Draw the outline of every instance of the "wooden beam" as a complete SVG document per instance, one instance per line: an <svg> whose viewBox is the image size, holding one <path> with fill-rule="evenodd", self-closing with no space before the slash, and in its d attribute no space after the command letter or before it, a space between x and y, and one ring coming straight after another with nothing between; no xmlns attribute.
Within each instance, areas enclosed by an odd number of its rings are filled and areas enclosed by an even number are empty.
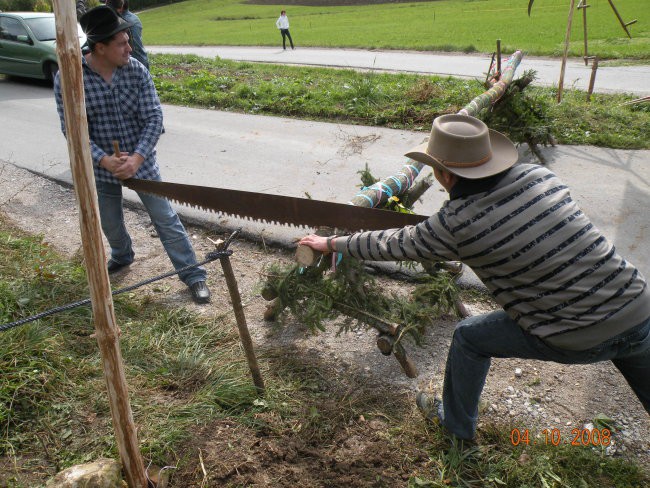
<svg viewBox="0 0 650 488"><path fill-rule="evenodd" d="M587 4L587 0L582 0L577 7L578 9L582 9L583 19L583 30L584 50L584 54L583 58L586 66L588 65L589 58L588 51L588 45L587 22L587 8L591 6Z"/></svg>
<svg viewBox="0 0 650 488"><path fill-rule="evenodd" d="M560 103L562 96L564 80L567 59L570 41L571 28L574 11L575 4L575 0L571 0L570 6L565 37L564 51L562 59L560 77L558 87L557 102Z"/></svg>
<svg viewBox="0 0 650 488"><path fill-rule="evenodd" d="M119 342L119 328L116 322L102 238L87 123L80 47L77 35L77 22L74 2L54 0L57 42L56 46L59 62L61 87L64 106L66 135L74 187L79 208L81 237L90 291L96 339L100 350L116 441L127 483L130 488L147 488L148 484L142 458L139 451L135 425L133 420Z"/></svg>
<svg viewBox="0 0 650 488"><path fill-rule="evenodd" d="M608 0L609 3L611 7L619 21L620 24L626 33L629 38L631 39L632 37L627 27L637 22L637 20L636 19L630 22L626 23L623 20L621 16L615 6L613 2L613 0Z"/></svg>

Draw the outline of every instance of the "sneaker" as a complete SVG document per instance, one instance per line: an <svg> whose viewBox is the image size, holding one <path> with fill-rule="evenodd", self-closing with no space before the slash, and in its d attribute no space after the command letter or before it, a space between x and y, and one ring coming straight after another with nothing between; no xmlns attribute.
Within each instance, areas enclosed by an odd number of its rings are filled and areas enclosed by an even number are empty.
<svg viewBox="0 0 650 488"><path fill-rule="evenodd" d="M205 281L199 281L189 286L190 292L195 303L200 304L204 304L210 302L210 292L207 286Z"/></svg>
<svg viewBox="0 0 650 488"><path fill-rule="evenodd" d="M416 396L416 405L427 421L437 425L442 425L444 417L444 413L442 400L424 392L419 391Z"/></svg>

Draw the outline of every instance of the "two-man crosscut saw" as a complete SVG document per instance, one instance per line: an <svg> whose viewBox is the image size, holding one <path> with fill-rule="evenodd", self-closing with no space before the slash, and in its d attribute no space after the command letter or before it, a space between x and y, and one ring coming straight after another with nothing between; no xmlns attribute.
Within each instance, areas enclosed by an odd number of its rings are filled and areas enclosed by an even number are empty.
<svg viewBox="0 0 650 488"><path fill-rule="evenodd" d="M143 192L167 198L181 204L187 205L235 217L251 219L256 221L306 227L327 227L349 231L389 229L415 225L427 219L424 215L401 213L374 208L368 208L351 205L300 198L236 190L139 179L128 179L121 182L127 187L137 192Z"/></svg>

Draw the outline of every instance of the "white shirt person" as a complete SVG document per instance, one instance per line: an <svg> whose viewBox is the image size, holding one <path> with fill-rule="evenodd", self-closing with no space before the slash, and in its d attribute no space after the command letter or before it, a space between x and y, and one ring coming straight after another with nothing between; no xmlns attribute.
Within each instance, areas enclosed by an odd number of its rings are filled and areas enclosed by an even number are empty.
<svg viewBox="0 0 650 488"><path fill-rule="evenodd" d="M295 49L289 30L289 20L284 9L283 11L282 9L280 17L276 20L276 27L280 30L282 37L283 49L286 50L286 38L288 38L292 49Z"/></svg>

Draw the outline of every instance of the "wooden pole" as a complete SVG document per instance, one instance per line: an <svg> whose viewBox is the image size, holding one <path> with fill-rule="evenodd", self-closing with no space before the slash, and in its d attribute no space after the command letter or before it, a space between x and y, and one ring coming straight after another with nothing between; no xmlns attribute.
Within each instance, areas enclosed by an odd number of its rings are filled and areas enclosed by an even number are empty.
<svg viewBox="0 0 650 488"><path fill-rule="evenodd" d="M587 66L589 58L588 51L588 45L587 22L587 9L590 5L587 5L587 0L581 0L581 1L577 8L582 9L583 21L583 27L584 49L584 58L585 66Z"/></svg>
<svg viewBox="0 0 650 488"><path fill-rule="evenodd" d="M496 49L497 49L496 54L496 60L497 64L496 73L495 79L498 81L501 77L501 40L497 38Z"/></svg>
<svg viewBox="0 0 650 488"><path fill-rule="evenodd" d="M623 20L621 16L617 10L612 0L608 0L609 3L611 7L619 21L619 22L629 38L631 39L631 35L627 27L637 22L637 20L636 19L630 22L626 23Z"/></svg>
<svg viewBox="0 0 650 488"><path fill-rule="evenodd" d="M575 0L570 0L570 6L565 37L564 51L562 59L560 77L558 87L557 102L560 103L562 96L564 80L565 72L566 65L569 47L570 39L571 28L575 4Z"/></svg>
<svg viewBox="0 0 650 488"><path fill-rule="evenodd" d="M128 486L132 488L147 488L147 481L142 458L138 448L136 430L131 411L119 343L119 329L116 322L102 238L87 124L80 49L77 33L77 23L74 2L54 0L54 8L57 36L57 53L59 61L68 149L75 191L80 212L80 229L87 272L97 341L100 350L116 441Z"/></svg>
<svg viewBox="0 0 650 488"><path fill-rule="evenodd" d="M240 338L253 380L259 394L264 394L265 387L256 358L252 341L248 328L235 276L228 256L222 256L220 260L230 295Z"/></svg>
<svg viewBox="0 0 650 488"><path fill-rule="evenodd" d="M591 96L593 92L596 74L596 73L598 66L598 56L594 57L592 67L590 79L587 96L586 100L589 102L591 98Z"/></svg>

